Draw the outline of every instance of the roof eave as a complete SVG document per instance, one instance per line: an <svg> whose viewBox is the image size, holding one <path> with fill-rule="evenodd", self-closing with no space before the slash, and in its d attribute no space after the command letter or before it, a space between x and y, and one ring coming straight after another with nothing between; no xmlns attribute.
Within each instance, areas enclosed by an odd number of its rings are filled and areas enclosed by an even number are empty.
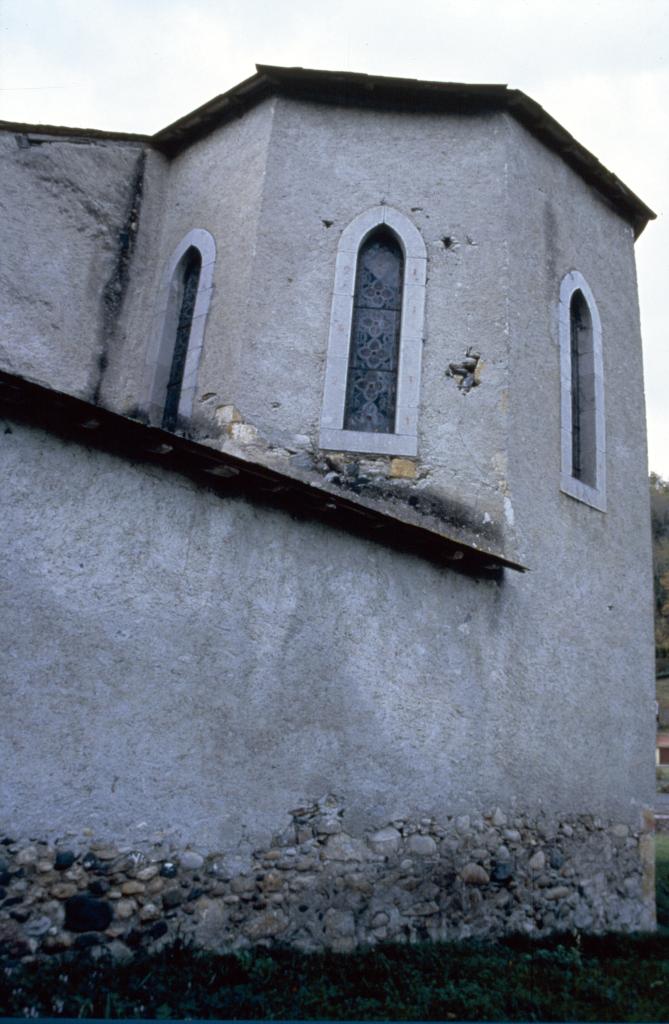
<svg viewBox="0 0 669 1024"><path fill-rule="evenodd" d="M205 136L222 124L239 116L270 94L272 90L270 81L265 75L255 74L159 131L151 139L152 145L167 156L175 156L193 142Z"/></svg>
<svg viewBox="0 0 669 1024"><path fill-rule="evenodd" d="M151 136L54 126L0 122L0 130L50 136L79 137L146 143L169 157L173 157L226 122L241 115L272 94L335 104L405 110L446 111L471 114L486 111L506 111L545 145L558 155L632 225L636 238L657 214L539 105L522 91L508 88L503 84L477 84L438 82L370 75L345 71L328 71L295 67L290 68L260 64L255 74Z"/></svg>
<svg viewBox="0 0 669 1024"><path fill-rule="evenodd" d="M608 169L535 101L520 90L507 90L506 103L509 113L550 149L558 153L567 164L611 203L630 221L637 239L648 222L658 216L624 182Z"/></svg>
<svg viewBox="0 0 669 1024"><path fill-rule="evenodd" d="M656 214L630 189L539 105L522 91L508 88L505 84L474 84L399 78L342 71L331 71L258 64L256 74L153 136L153 145L168 155L175 155L187 145L211 131L223 122L241 114L251 106L272 94L343 105L412 110L431 110L473 113L487 110L508 112L550 149L555 152L632 224L636 238Z"/></svg>
<svg viewBox="0 0 669 1024"><path fill-rule="evenodd" d="M139 461L158 463L166 469L187 475L226 496L241 496L282 508L299 517L317 520L366 537L386 546L397 547L468 575L497 578L503 567L525 573L527 567L482 541L478 542L446 523L437 528L428 520L419 518L410 507L389 511L377 501L345 491L315 474L282 470L175 433L168 432L74 396L0 370L0 410L5 416L38 425L56 434Z"/></svg>
<svg viewBox="0 0 669 1024"><path fill-rule="evenodd" d="M152 135L144 134L101 130L97 129L45 124L37 123L38 124L0 120L0 131L4 131L32 136L37 140L55 138L63 138L70 141L79 138L89 140L116 141L145 144L152 144Z"/></svg>

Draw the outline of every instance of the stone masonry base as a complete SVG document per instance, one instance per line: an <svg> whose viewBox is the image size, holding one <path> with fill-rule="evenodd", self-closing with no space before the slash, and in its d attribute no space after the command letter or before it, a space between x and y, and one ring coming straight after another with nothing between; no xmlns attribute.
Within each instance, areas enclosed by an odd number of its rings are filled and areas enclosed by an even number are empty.
<svg viewBox="0 0 669 1024"><path fill-rule="evenodd" d="M177 939L222 952L258 945L286 944L308 951L327 948L343 952L383 942L448 941L476 936L493 938L516 932L539 936L555 931L580 930L591 932L649 930L655 928L652 816L646 815L639 829L582 815L551 819L504 813L499 808L484 818L464 815L439 823L427 817L417 822L398 820L358 838L344 832L342 803L332 796L292 812L292 825L250 856L171 848L167 840L142 847L119 846L82 837L50 843L4 838L0 847L0 953L16 958L63 952L71 948L107 947L112 956L126 957L139 947L156 950Z"/></svg>

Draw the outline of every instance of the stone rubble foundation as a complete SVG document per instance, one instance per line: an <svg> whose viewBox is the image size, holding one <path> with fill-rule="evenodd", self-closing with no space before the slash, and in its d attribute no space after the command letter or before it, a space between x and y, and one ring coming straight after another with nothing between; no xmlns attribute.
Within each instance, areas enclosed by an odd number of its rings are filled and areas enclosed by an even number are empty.
<svg viewBox="0 0 669 1024"><path fill-rule="evenodd" d="M176 940L225 953L256 945L288 945L307 951L327 949L342 952L383 942L449 941L473 937L495 938L512 933L540 936L555 931L635 931L655 928L653 814L645 813L640 829L583 815L553 819L505 813L498 808L486 817L459 815L440 824L430 817L416 822L398 820L358 838L344 832L342 803L332 795L293 812L291 826L251 857L171 848L167 840L140 848L89 840L44 842L3 838L0 847L0 953L11 958L27 958L79 949L107 949L114 957L129 957L138 947L156 951Z"/></svg>

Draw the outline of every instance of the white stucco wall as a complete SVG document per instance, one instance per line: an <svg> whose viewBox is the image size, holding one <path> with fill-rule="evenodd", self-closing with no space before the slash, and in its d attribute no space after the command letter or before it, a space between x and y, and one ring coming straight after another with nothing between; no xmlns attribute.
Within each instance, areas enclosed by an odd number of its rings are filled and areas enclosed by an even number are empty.
<svg viewBox="0 0 669 1024"><path fill-rule="evenodd" d="M383 202L401 211L419 228L428 250L427 292L419 421L419 460L430 471L429 484L500 517L499 479L504 470L505 410L499 399L504 386L506 356L504 268L507 260L503 218L504 188L499 172L505 153L503 121L494 116L469 117L401 114L374 110L345 109L284 99L277 101L253 273L253 290L260 300L249 308L249 341L236 402L244 415L271 438L305 435L317 446L338 236L356 215ZM485 352L481 386L465 398L444 374L450 361L458 361L470 344ZM443 237L454 239L452 249L444 249ZM272 368L259 375L257 366Z"/></svg>
<svg viewBox="0 0 669 1024"><path fill-rule="evenodd" d="M574 742L590 748L590 760L607 764L612 772L625 761L644 779L649 801L652 791L650 753L655 733L651 547L642 362L632 229L581 179L509 118L507 233L519 257L510 263L510 376L509 496L513 503L520 555L532 568L529 585L518 588L518 613L531 630L544 629L548 639L526 668L535 678L534 702L545 707L544 721L550 721L554 704L571 707L576 731L567 729L561 742L566 756L571 758ZM605 412L606 509L605 513L561 492L559 297L561 280L571 270L579 270L591 288L601 318ZM553 665L566 665L567 672L554 679ZM619 733L612 746L608 731ZM541 624L548 614L552 628Z"/></svg>
<svg viewBox="0 0 669 1024"><path fill-rule="evenodd" d="M239 383L240 353L249 345L249 307L255 299L249 292L254 255L274 101L267 101L194 144L169 162L157 156L148 165L146 193L155 197L151 207L144 206L138 233L137 252L133 267L133 286L124 309L125 340L118 357L115 372L107 375L103 399L109 407L124 412L145 404L142 383L147 343L156 327L151 320L159 310L161 275L171 256L184 237L195 229L205 229L213 236L216 248L213 287L193 413L194 422L206 417L209 424L213 423L213 411L218 405L235 402ZM160 184L153 165L160 164Z"/></svg>
<svg viewBox="0 0 669 1024"><path fill-rule="evenodd" d="M5 488L1 630L5 656L1 752L2 826L8 833L49 834L90 827L96 835L128 836L142 820L149 829L175 828L183 840L223 849L266 838L292 808L332 790L346 801L349 829L403 817L478 812L499 806L529 813L587 812L638 825L641 804L651 796L652 756L636 690L628 684L638 667L639 648L622 634L603 652L601 598L622 570L603 565L598 579L579 581L577 594L560 572L507 573L502 583L472 579L353 536L236 499L221 499L174 474L64 442L18 423L0 438ZM587 610L592 628L585 638L581 619Z"/></svg>
<svg viewBox="0 0 669 1024"><path fill-rule="evenodd" d="M512 804L596 813L636 823L641 805L652 798L652 625L642 379L631 230L577 175L505 115L451 116L398 114L271 99L198 142L172 162L152 152L147 157L138 227L123 304L113 325L103 322L101 298L114 269L138 150L135 144L81 146L60 141L23 150L6 134L11 241L3 283L9 315L3 368L86 397L125 413L138 411L144 362L163 264L189 230L203 227L216 238L217 262L193 414L193 431L217 446L231 444L214 410L235 405L259 444L301 457L317 443L337 236L360 211L386 201L413 220L428 247L428 275L416 493L434 492L500 524L531 573L506 573L502 584L465 578L378 545L235 500L221 501L182 479L59 442L21 426L0 437L7 484L3 629L10 649L3 780L7 828L82 828L120 835L141 818L157 828L175 823L191 841L218 844L266 834L289 807L333 789L345 797L354 822L391 821L393 814L452 813ZM560 279L572 268L585 274L602 318L607 419L608 511L604 514L560 493L560 402L557 306ZM465 397L443 371L471 345L481 353L481 384Z"/></svg>
<svg viewBox="0 0 669 1024"><path fill-rule="evenodd" d="M133 202L133 181L143 149L140 144L75 136L67 137L0 131L0 157L3 169L0 208L2 224L2 263L0 269L0 365L5 369L89 399L99 387L102 374L100 358L107 350L112 326L105 314L105 298L109 299L117 276L121 232L125 229Z"/></svg>

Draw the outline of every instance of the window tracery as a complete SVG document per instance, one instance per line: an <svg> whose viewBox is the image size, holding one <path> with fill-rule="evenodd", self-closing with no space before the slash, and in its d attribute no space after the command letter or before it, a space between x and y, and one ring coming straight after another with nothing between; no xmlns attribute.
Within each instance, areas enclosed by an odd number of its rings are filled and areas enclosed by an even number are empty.
<svg viewBox="0 0 669 1024"><path fill-rule="evenodd" d="M174 250L163 271L145 364L143 388L145 406L151 423L158 424L167 430L176 430L179 421L187 421L191 415L197 387L198 370L203 348L205 325L213 290L213 276L217 249L212 235L203 228L190 230Z"/></svg>
<svg viewBox="0 0 669 1024"><path fill-rule="evenodd" d="M404 261L399 243L389 232L382 230L374 233L362 246L358 257L349 360L344 428L348 430L379 432L390 432L394 431L397 390L397 382Z"/></svg>
<svg viewBox="0 0 669 1024"><path fill-rule="evenodd" d="M343 230L338 246L321 419L320 446L325 449L396 455L417 455L417 424L422 352L427 254L421 234L407 216L389 206L378 206L359 215Z"/></svg>
<svg viewBox="0 0 669 1024"><path fill-rule="evenodd" d="M189 342L190 338L202 261L200 253L195 247L191 247L183 257L179 268L182 276L181 285L182 295L176 329L176 335L169 376L167 383L165 402L162 420L163 429L172 430L176 427Z"/></svg>

